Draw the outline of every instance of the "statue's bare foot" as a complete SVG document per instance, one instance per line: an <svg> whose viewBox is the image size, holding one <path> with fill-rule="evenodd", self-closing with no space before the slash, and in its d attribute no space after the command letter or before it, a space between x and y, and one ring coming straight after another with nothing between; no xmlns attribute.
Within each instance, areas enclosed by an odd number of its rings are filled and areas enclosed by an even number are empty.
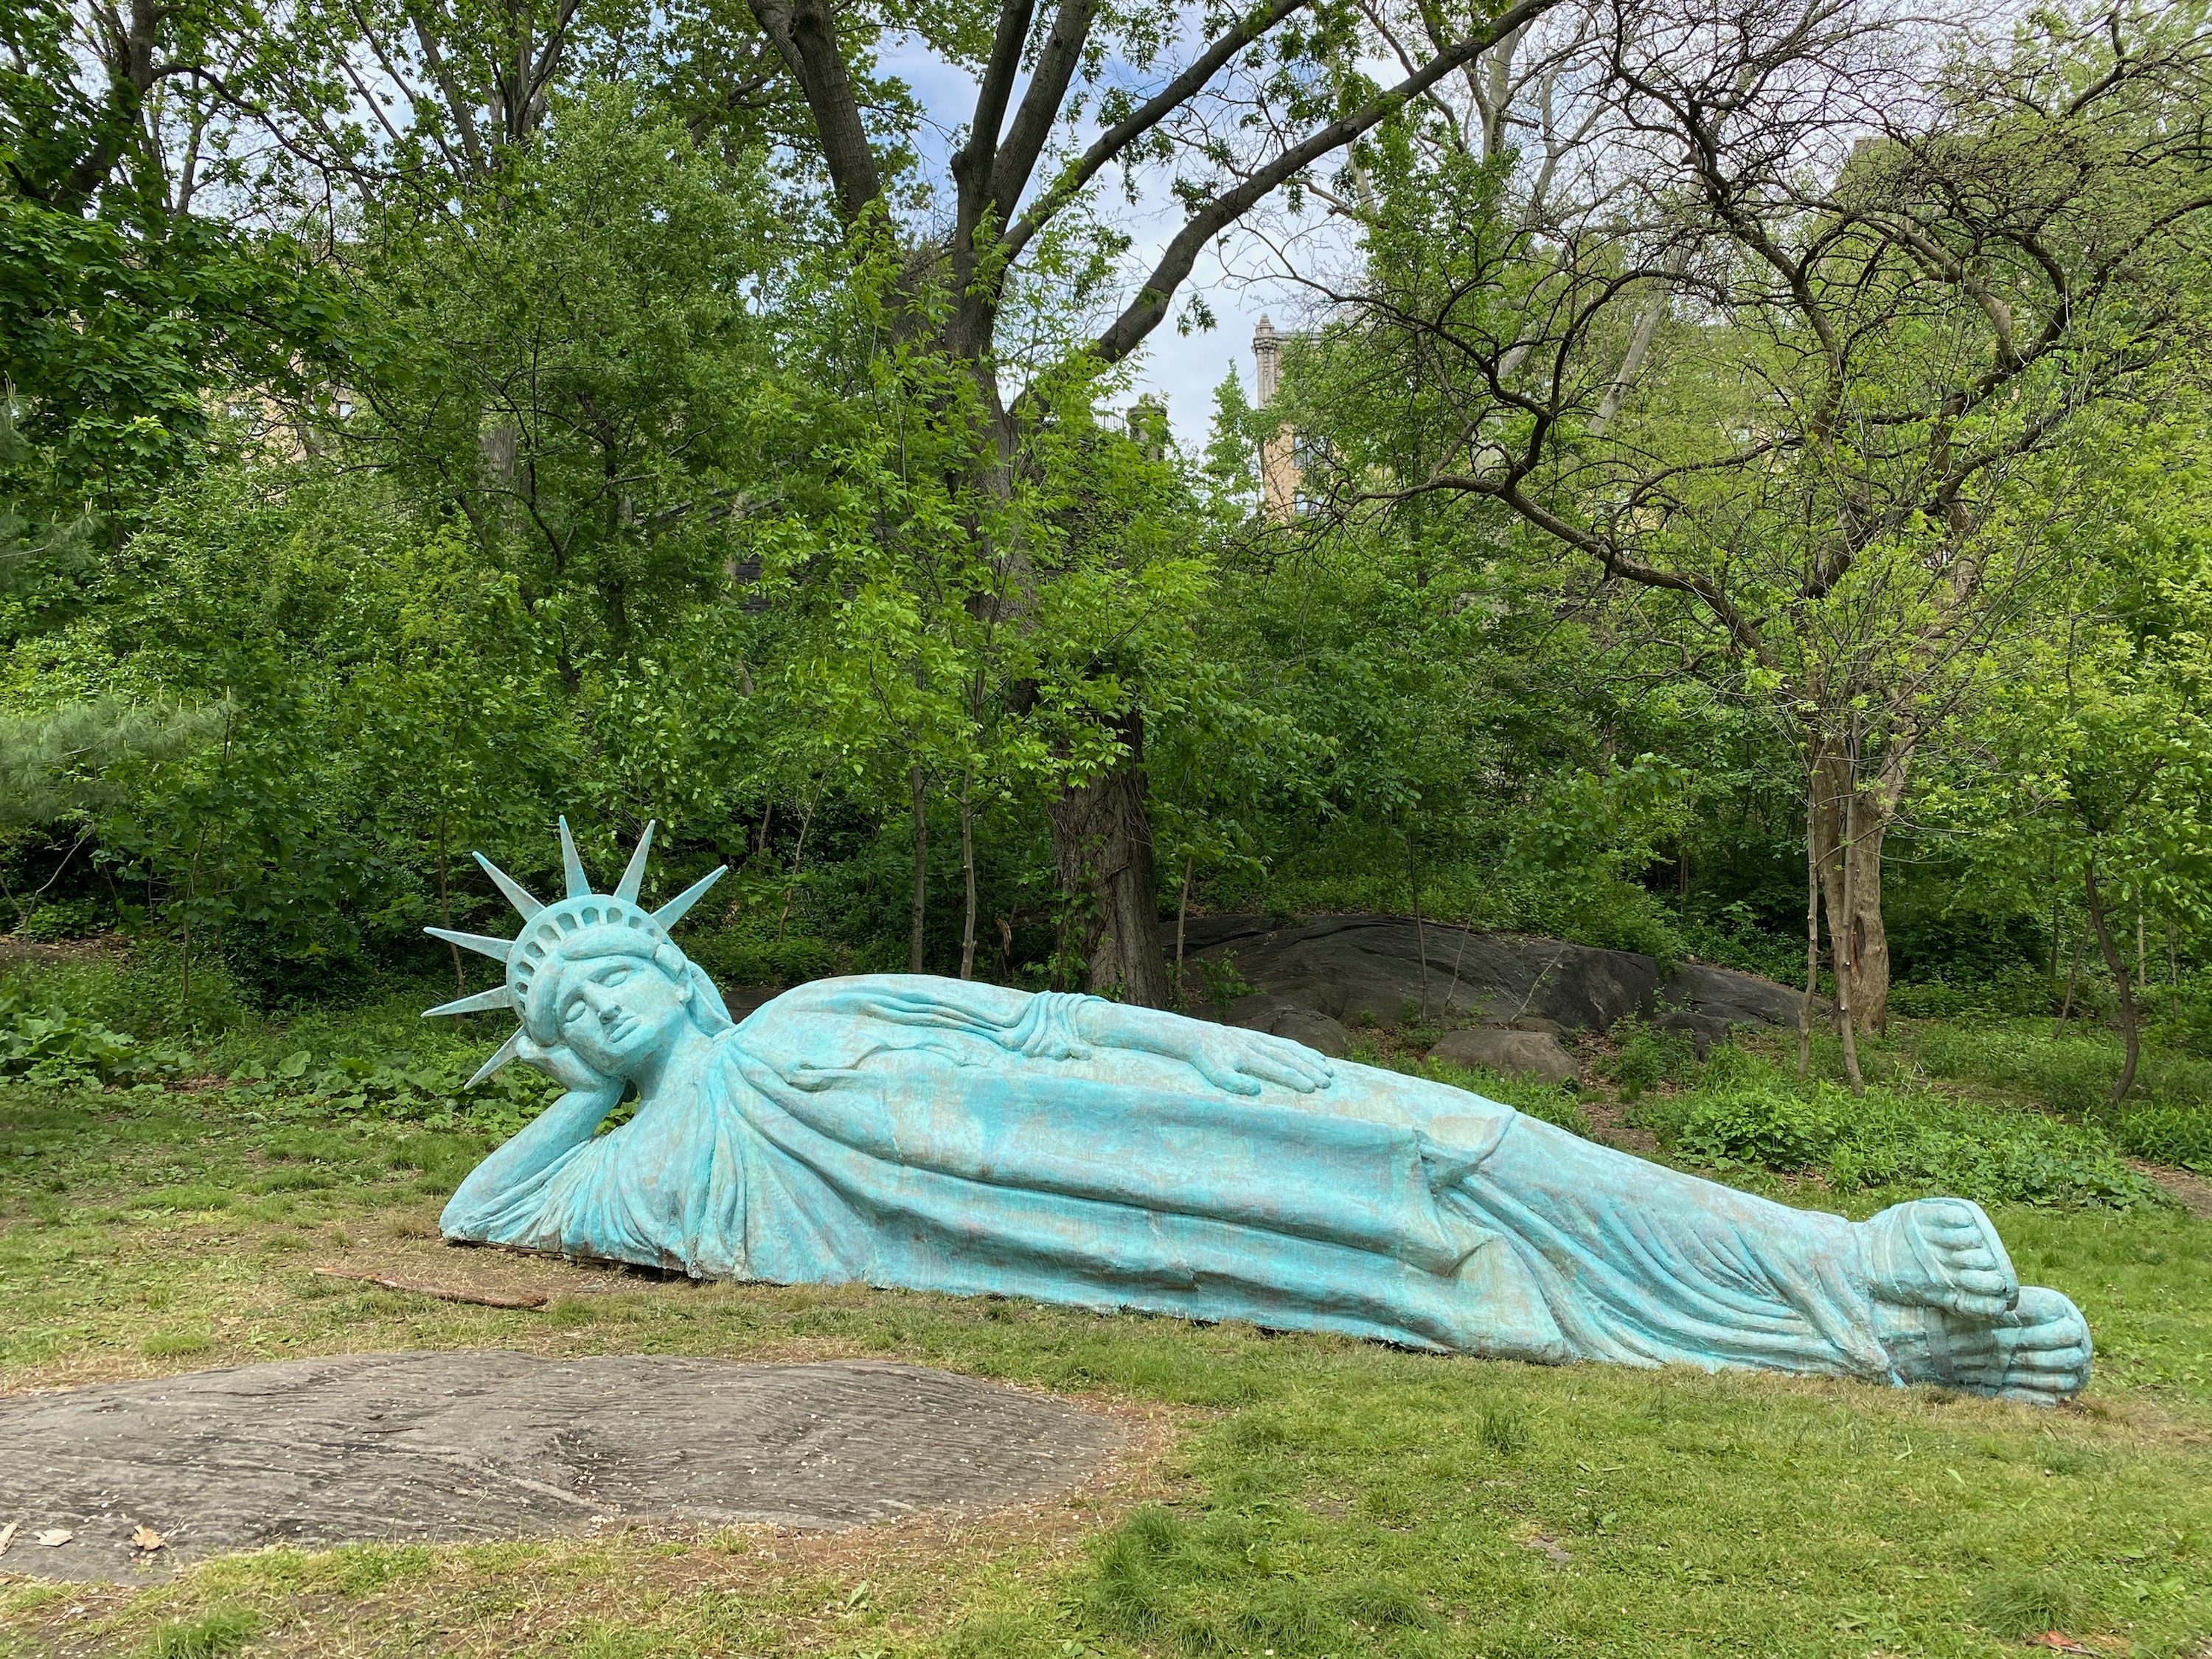
<svg viewBox="0 0 2212 1659"><path fill-rule="evenodd" d="M1863 1224L1862 1237L1870 1292L1877 1299L1903 1307L1941 1310L1970 1321L1989 1323L2014 1308L2021 1292L2018 1279L1996 1231L1979 1206L1964 1199L1935 1198L1893 1206Z"/></svg>
<svg viewBox="0 0 2212 1659"><path fill-rule="evenodd" d="M2031 1404L2055 1405L2086 1387L2094 1347L2085 1319L2068 1297L2051 1289L2032 1286L2020 1290L2014 1307L1990 1320L1976 1319L1932 1306L1887 1306L1881 1313L1881 1340L1899 1376L1906 1382L1930 1382Z"/></svg>

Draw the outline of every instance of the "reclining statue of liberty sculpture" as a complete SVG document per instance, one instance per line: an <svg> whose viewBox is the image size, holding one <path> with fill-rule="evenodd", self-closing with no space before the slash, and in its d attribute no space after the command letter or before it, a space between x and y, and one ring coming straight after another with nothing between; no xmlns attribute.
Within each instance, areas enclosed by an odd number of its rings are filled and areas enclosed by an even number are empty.
<svg viewBox="0 0 2212 1659"><path fill-rule="evenodd" d="M2064 1295L2019 1284L2001 1239L1978 1205L1945 1197L1899 1204L1863 1223L1792 1208L1648 1163L1444 1084L1328 1059L1290 1041L1097 998L907 975L867 975L803 984L734 1025L714 983L669 939L720 869L652 913L637 904L651 826L612 894L593 894L562 821L567 896L544 905L478 855L524 923L515 940L428 930L505 963L505 984L429 1012L514 1009L521 1024L471 1083L518 1057L565 1085L565 1094L468 1175L441 1216L448 1238L678 1270L697 1278L872 1285L1340 1333L1419 1348L1531 1360L1757 1368L1951 1388L2045 1404L2084 1387L2092 1350L2087 1323ZM603 1133L604 1121L634 1089L635 1116Z"/></svg>

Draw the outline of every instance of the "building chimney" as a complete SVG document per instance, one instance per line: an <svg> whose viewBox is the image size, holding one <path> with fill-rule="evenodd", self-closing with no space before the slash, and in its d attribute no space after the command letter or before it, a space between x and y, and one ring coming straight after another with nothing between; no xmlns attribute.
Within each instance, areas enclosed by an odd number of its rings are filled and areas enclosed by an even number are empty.
<svg viewBox="0 0 2212 1659"><path fill-rule="evenodd" d="M1263 406L1271 402L1277 388L1280 364L1281 338L1267 316L1263 314L1256 327L1252 343L1255 364L1256 404Z"/></svg>

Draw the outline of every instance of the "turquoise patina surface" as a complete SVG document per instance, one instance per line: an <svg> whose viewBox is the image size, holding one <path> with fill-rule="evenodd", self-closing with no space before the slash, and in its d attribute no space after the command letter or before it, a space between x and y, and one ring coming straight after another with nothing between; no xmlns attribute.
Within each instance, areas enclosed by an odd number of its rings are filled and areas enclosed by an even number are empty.
<svg viewBox="0 0 2212 1659"><path fill-rule="evenodd" d="M450 1238L676 1268L700 1277L878 1285L1346 1333L1418 1347L1536 1360L1759 1367L1893 1382L1931 1382L2039 1402L2066 1398L2087 1382L2090 1335L2074 1304L2053 1291L2020 1286L1996 1231L1976 1205L1949 1198L1902 1204L1863 1224L1779 1205L1599 1146L1466 1091L1323 1056L1284 1040L1101 1000L906 975L818 981L779 996L739 1024L667 933L714 877L650 914L636 903L651 828L612 894L592 894L562 823L567 896L544 905L484 860L525 923L516 940L434 932L506 963L506 983L431 1012L513 1008L522 1024L477 1077L519 1057L564 1085L562 1098L467 1176L441 1218ZM608 1114L635 1089L635 1116L602 1133Z"/></svg>

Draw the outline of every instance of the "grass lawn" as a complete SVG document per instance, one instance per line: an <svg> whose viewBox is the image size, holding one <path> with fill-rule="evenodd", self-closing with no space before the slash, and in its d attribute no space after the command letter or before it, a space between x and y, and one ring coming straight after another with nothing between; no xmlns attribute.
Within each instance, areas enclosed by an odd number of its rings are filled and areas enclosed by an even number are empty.
<svg viewBox="0 0 2212 1659"><path fill-rule="evenodd" d="M2173 1208L1996 1211L2024 1279L2057 1285L2085 1308L2100 1346L2097 1379L2080 1403L2055 1412L1827 1382L1444 1359L1330 1339L870 1291L703 1285L442 1246L434 1212L490 1136L386 1121L286 1121L237 1089L64 1091L0 1089L0 1392L337 1352L487 1346L551 1353L671 1352L746 1358L884 1355L1061 1391L1135 1420L1131 1452L1076 1492L1024 1509L814 1535L774 1528L620 1530L555 1542L266 1552L214 1560L145 1586L52 1585L0 1571L0 1656L297 1654L1021 1656L1139 1655L1978 1655L2033 1652L2025 1638L2058 1629L2079 1652L2212 1656L2212 1223ZM550 1294L542 1312L467 1307L314 1275L324 1264ZM1897 1194L1850 1197L1862 1215Z"/></svg>

